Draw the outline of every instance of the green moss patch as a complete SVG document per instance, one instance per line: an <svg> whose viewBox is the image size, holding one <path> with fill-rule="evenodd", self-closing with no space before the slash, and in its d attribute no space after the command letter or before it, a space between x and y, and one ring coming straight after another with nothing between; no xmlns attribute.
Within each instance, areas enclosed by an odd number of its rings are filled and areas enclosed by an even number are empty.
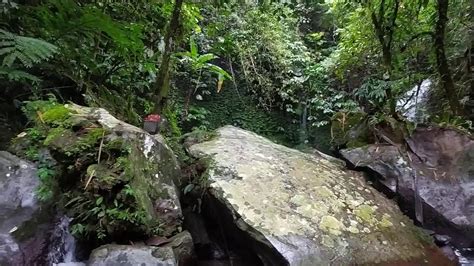
<svg viewBox="0 0 474 266"><path fill-rule="evenodd" d="M42 114L41 113L39 114L44 122L50 124L56 125L60 125L66 121L70 116L70 112L67 108L62 105L57 105L53 107L52 107L47 110Z"/></svg>

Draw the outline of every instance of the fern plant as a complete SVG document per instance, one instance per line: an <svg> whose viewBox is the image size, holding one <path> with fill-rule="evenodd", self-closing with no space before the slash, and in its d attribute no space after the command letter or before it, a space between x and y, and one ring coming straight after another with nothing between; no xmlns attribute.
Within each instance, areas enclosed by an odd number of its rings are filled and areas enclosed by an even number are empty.
<svg viewBox="0 0 474 266"><path fill-rule="evenodd" d="M35 82L39 81L39 78L24 71L20 68L30 68L39 63L47 60L53 56L57 51L57 47L45 41L40 39L16 35L16 34L0 29L0 57L2 57L0 68L0 76L6 76L9 81L18 81L27 80Z"/></svg>

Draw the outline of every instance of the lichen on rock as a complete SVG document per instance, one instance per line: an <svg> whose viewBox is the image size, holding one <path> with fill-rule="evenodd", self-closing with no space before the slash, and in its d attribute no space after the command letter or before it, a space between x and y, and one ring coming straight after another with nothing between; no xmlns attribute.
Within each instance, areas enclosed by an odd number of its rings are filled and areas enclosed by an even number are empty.
<svg viewBox="0 0 474 266"><path fill-rule="evenodd" d="M188 151L198 158L211 157L213 161L209 170L209 187L211 194L227 208L237 220L235 222L243 232L261 242L263 237L266 246L278 251L290 265L322 265L333 264L342 265L405 261L417 262L424 261L427 257L425 250L432 245L407 217L403 215L395 204L367 185L360 174L342 169L340 165L324 157L300 152L274 143L253 133L230 126L218 129L218 136L209 141L192 145Z"/></svg>
<svg viewBox="0 0 474 266"><path fill-rule="evenodd" d="M330 234L337 235L341 235L344 226L339 220L332 216L327 216L327 215L322 217L319 226L320 229Z"/></svg>

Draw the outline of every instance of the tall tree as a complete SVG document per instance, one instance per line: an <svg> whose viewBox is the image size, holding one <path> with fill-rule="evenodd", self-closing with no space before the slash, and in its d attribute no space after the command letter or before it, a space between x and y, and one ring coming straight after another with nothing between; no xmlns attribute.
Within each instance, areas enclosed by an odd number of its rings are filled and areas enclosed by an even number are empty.
<svg viewBox="0 0 474 266"><path fill-rule="evenodd" d="M461 110L461 107L458 101L454 82L452 76L451 72L446 55L445 46L445 38L446 26L448 22L448 16L449 0L437 0L437 20L435 25L434 42L434 47L436 56L437 64L437 70L440 77L440 84L442 88L443 88L449 103L451 109L454 114L460 114Z"/></svg>
<svg viewBox="0 0 474 266"><path fill-rule="evenodd" d="M164 39L165 46L160 67L155 84L154 83L155 102L154 113L160 113L163 107L169 92L169 72L171 56L173 52L173 39L175 39L177 35L179 27L179 20L183 3L183 0L176 0L174 6L171 17Z"/></svg>

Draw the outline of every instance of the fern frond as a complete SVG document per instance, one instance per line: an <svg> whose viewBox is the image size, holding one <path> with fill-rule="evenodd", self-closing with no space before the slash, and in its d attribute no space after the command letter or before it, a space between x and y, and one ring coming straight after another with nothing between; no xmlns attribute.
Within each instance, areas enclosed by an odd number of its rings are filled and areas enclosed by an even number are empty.
<svg viewBox="0 0 474 266"><path fill-rule="evenodd" d="M0 56L6 54L8 54L14 52L15 48L16 47L2 47L4 48L0 48Z"/></svg>
<svg viewBox="0 0 474 266"><path fill-rule="evenodd" d="M41 81L39 78L26 72L12 68L0 67L0 81L2 78L2 76L6 76L9 81L30 81L34 83L37 83Z"/></svg>
<svg viewBox="0 0 474 266"><path fill-rule="evenodd" d="M11 67L17 60L25 67L30 68L34 65L47 60L53 56L58 51L57 47L52 44L40 39L16 35L10 32L0 29L0 56L4 55L4 57L1 65L5 67Z"/></svg>

